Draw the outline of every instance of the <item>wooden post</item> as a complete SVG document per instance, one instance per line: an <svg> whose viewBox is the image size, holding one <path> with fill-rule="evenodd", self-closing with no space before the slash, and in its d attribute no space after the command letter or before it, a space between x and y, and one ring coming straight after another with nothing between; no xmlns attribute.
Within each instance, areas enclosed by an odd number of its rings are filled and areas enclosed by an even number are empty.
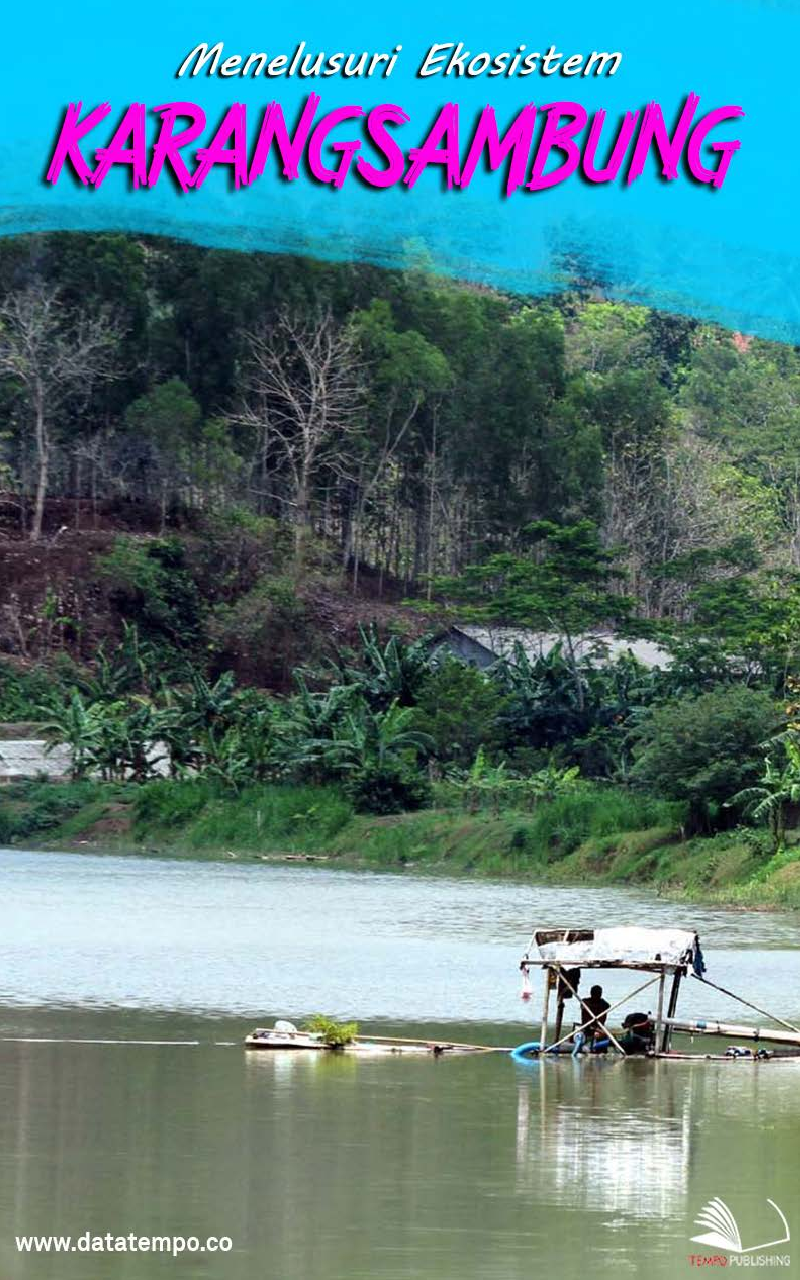
<svg viewBox="0 0 800 1280"><path fill-rule="evenodd" d="M564 1009L564 1002L563 998L559 998L557 1005L555 1025L554 1033L556 1041L561 1037Z"/></svg>
<svg viewBox="0 0 800 1280"><path fill-rule="evenodd" d="M546 1047L546 1042L548 1023L549 1002L551 982L551 971L548 965L544 969L545 977L545 984L540 1041L540 1052L544 1051Z"/></svg>
<svg viewBox="0 0 800 1280"><path fill-rule="evenodd" d="M572 1038L577 1031L581 1031L595 1025L600 1017L605 1017L645 989L659 981L657 976L651 978L633 991L624 996L607 1010L604 1015L593 1015L580 1025L549 1047L551 1051ZM606 1034L622 1056L626 1056L624 1051L606 1024ZM585 1014L584 1003L566 978L563 978L566 984L576 997Z"/></svg>
<svg viewBox="0 0 800 1280"><path fill-rule="evenodd" d="M561 1034L564 1010L564 985L561 979L561 966L555 966L553 972L553 986L555 987L556 999L556 1014L554 1030L555 1039L558 1040Z"/></svg>
<svg viewBox="0 0 800 1280"><path fill-rule="evenodd" d="M656 1052L660 1052L663 1038L664 997L666 972L662 969L659 979L657 1012L656 1019L655 1037L654 1041Z"/></svg>
<svg viewBox="0 0 800 1280"><path fill-rule="evenodd" d="M672 1030L669 1020L674 1018L677 1006L678 996L682 975L681 968L676 968L674 972L667 1009L667 1022L664 1029L661 1043L656 1042L657 1051L668 1053L671 1044Z"/></svg>

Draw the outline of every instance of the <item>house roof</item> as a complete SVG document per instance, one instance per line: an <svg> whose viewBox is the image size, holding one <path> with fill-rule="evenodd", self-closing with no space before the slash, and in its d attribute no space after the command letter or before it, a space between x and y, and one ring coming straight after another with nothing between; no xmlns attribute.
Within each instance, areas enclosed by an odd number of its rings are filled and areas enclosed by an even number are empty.
<svg viewBox="0 0 800 1280"><path fill-rule="evenodd" d="M497 658L505 658L513 662L515 649L520 646L528 658L533 660L546 655L559 643L564 643L564 636L554 632L540 632L522 628L500 626L490 627L467 624L455 624L450 631L459 632ZM610 632L599 631L575 637L572 642L575 656L580 659L596 655L601 662L612 663L628 652L646 667L665 669L672 664L672 656L666 649L652 641L622 637Z"/></svg>

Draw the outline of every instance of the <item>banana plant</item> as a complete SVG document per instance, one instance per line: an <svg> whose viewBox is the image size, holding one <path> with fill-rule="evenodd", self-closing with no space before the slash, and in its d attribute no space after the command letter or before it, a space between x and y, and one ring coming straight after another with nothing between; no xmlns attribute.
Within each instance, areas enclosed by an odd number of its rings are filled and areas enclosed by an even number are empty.
<svg viewBox="0 0 800 1280"><path fill-rule="evenodd" d="M403 708L413 706L422 683L431 670L431 647L429 639L425 638L408 643L395 635L382 644L375 624L369 627L359 626L361 649L358 666L347 664L340 655L333 667L342 685L356 688L375 711L386 711L394 701Z"/></svg>
<svg viewBox="0 0 800 1280"><path fill-rule="evenodd" d="M348 710L336 726L331 740L316 742L324 760L343 770L358 769L369 763L382 767L410 752L426 754L432 750L433 742L430 736L410 728L414 715L413 708L402 707L394 700L385 711L373 711L364 703L352 710Z"/></svg>
<svg viewBox="0 0 800 1280"><path fill-rule="evenodd" d="M158 764L166 757L163 745L163 733L167 717L143 697L136 697L130 702L121 701L107 706L94 756L96 766L103 777L109 780L129 779L139 783L156 775Z"/></svg>
<svg viewBox="0 0 800 1280"><path fill-rule="evenodd" d="M43 707L41 711L49 717L41 724L41 730L47 741L45 750L48 754L60 744L69 748L71 759L71 775L74 780L83 779L96 765L96 753L100 746L104 724L108 714L108 707L101 703L87 704L78 690L74 687L70 692L64 705L54 711L52 707Z"/></svg>
<svg viewBox="0 0 800 1280"><path fill-rule="evenodd" d="M776 743L782 743L785 758L782 765L777 764L771 753L765 756L764 772L758 784L738 792L729 803L733 805L741 805L746 813L756 821L767 821L772 835L775 853L784 848L788 812L791 807L800 804L800 743L796 730L788 730L766 746L768 751Z"/></svg>
<svg viewBox="0 0 800 1280"><path fill-rule="evenodd" d="M204 775L215 779L227 788L237 793L254 779L253 764L239 728L231 728L219 734L212 728L205 734L203 769Z"/></svg>

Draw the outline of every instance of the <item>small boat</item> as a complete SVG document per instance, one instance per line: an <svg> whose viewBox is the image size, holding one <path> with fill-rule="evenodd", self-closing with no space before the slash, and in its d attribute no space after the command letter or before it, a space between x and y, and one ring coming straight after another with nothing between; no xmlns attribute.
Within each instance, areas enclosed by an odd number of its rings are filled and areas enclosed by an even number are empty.
<svg viewBox="0 0 800 1280"><path fill-rule="evenodd" d="M292 1030L285 1030L280 1023L271 1028L257 1028L245 1038L245 1047L249 1049L270 1050L323 1051L332 1047L322 1042L317 1034L298 1030L290 1023L286 1025Z"/></svg>

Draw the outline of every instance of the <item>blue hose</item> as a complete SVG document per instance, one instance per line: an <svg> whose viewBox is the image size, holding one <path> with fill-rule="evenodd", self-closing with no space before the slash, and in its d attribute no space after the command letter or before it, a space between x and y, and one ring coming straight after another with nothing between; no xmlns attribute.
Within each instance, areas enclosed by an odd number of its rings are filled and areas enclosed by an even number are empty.
<svg viewBox="0 0 800 1280"><path fill-rule="evenodd" d="M511 1058L518 1062L530 1062L533 1056L538 1055L541 1042L537 1041L526 1042L513 1049L510 1053Z"/></svg>
<svg viewBox="0 0 800 1280"><path fill-rule="evenodd" d="M510 1051L510 1057L515 1061L529 1063L540 1055L540 1044L538 1040L523 1043ZM546 1053L572 1053L572 1056L578 1056L581 1046L577 1043L571 1051L567 1045L545 1050ZM594 1042L590 1053L609 1047L610 1042L609 1038Z"/></svg>

